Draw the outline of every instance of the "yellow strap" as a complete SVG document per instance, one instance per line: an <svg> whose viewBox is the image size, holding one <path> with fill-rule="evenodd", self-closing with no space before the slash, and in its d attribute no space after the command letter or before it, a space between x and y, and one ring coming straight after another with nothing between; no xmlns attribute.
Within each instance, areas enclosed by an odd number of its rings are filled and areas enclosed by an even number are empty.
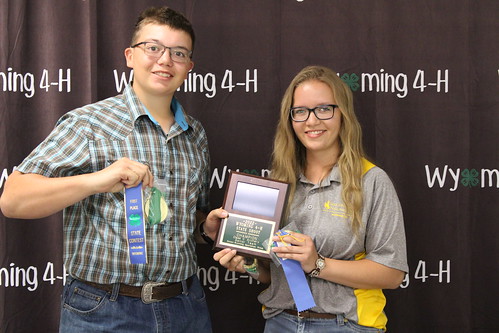
<svg viewBox="0 0 499 333"><path fill-rule="evenodd" d="M357 299L357 306L358 324L365 326L386 330L387 317L383 310L386 304L386 298L381 289L354 289L354 293ZM366 258L366 252L362 252L355 255L355 260L360 260Z"/></svg>
<svg viewBox="0 0 499 333"><path fill-rule="evenodd" d="M354 293L357 299L357 306L358 324L370 327L374 327L380 329L386 329L387 318L383 310L386 304L386 299L381 289L354 289ZM362 162L363 164L363 175L376 166L366 159L363 158ZM355 260L360 260L366 257L366 253L362 252L355 256Z"/></svg>
<svg viewBox="0 0 499 333"><path fill-rule="evenodd" d="M377 165L375 165L366 159L364 158L362 159L363 167L363 175L367 173L370 169L376 166Z"/></svg>

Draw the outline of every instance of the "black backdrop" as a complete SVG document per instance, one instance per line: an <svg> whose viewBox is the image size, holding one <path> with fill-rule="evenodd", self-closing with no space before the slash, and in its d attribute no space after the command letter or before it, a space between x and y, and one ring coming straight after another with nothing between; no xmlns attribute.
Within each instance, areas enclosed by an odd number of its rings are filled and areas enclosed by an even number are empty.
<svg viewBox="0 0 499 333"><path fill-rule="evenodd" d="M197 34L194 56L195 68L177 96L189 113L202 121L208 134L212 158L212 207L220 206L229 168L261 175L267 172L270 150L281 97L292 77L305 65L319 64L331 67L348 83L354 92L357 113L364 129L364 140L369 156L392 177L398 191L405 215L410 272L400 289L387 291L390 332L490 332L499 329L496 315L498 292L498 195L499 182L497 140L499 131L498 64L499 1L493 0L374 1L310 0L181 1L125 0L0 0L0 189L12 170L51 130L57 119L70 109L117 94L130 77L123 55L138 13L150 5L168 5L184 13L192 22ZM56 332L58 324L60 291L63 283L61 214L37 221L8 219L0 214L0 332ZM246 276L229 273L213 261L208 246L199 246L199 275L206 289L215 332L260 332L263 325L256 296L264 287Z"/></svg>

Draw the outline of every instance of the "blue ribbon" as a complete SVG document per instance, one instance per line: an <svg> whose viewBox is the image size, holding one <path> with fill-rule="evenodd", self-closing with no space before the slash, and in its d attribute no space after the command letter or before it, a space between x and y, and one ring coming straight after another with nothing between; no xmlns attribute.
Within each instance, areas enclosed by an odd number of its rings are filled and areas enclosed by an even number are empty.
<svg viewBox="0 0 499 333"><path fill-rule="evenodd" d="M144 218L143 199L142 184L140 184L135 187L125 189L125 208L126 216L127 238L129 254L131 264L147 264L147 257L146 238Z"/></svg>
<svg viewBox="0 0 499 333"><path fill-rule="evenodd" d="M279 260L282 266L292 295L298 312L306 311L316 305L307 280L302 268L300 262L291 259L279 258ZM274 242L274 246L290 246L283 242ZM279 236L283 236L288 234L286 231L280 230L276 234Z"/></svg>

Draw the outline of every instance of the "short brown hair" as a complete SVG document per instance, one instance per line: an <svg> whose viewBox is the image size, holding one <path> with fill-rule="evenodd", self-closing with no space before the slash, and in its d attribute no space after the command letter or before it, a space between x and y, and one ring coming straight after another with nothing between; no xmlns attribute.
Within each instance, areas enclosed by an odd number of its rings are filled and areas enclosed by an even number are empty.
<svg viewBox="0 0 499 333"><path fill-rule="evenodd" d="M145 24L153 23L166 25L172 28L172 29L184 31L189 34L192 41L192 48L194 49L195 38L195 34L192 26L189 20L185 16L178 12L170 8L165 6L166 7L150 7L144 10L139 16L135 25L134 31L132 37L131 45L137 43L137 37L140 30Z"/></svg>

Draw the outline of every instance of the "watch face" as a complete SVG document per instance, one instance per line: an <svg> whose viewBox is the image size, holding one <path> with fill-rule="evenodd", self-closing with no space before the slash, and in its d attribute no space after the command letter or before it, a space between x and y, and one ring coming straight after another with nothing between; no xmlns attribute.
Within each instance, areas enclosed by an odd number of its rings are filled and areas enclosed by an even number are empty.
<svg viewBox="0 0 499 333"><path fill-rule="evenodd" d="M325 266L325 262L324 259L320 258L316 260L318 261L316 263L317 269L318 267L321 271Z"/></svg>

